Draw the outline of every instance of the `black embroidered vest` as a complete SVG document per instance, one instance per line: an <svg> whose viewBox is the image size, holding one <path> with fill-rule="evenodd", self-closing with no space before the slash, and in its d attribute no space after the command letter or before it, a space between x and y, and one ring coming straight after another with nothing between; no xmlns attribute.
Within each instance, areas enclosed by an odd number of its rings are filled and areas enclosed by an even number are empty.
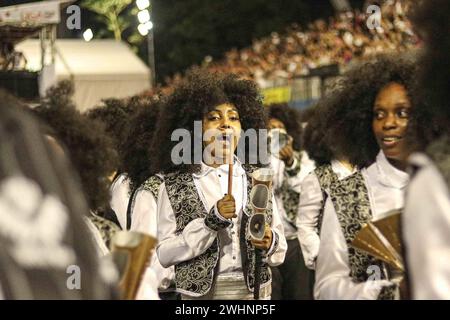
<svg viewBox="0 0 450 320"><path fill-rule="evenodd" d="M162 176L158 175L153 175L148 178L141 186L132 192L131 192L127 210L127 230L129 230L131 226L132 213L134 208L136 197L139 191L143 189L143 190L150 191L152 194L156 202L157 202L158 198L159 189L163 181L163 180Z"/></svg>
<svg viewBox="0 0 450 320"><path fill-rule="evenodd" d="M220 253L220 242L217 236L211 246L202 254L190 260L179 263L175 267L175 280L177 291L198 297L203 296L209 293L214 285L219 265ZM181 173L165 176L164 179L166 188L169 199L176 218L176 235L181 234L186 226L195 219L200 218L205 218L205 224L208 224L208 219L214 215L214 213L208 213L205 208L196 189L192 175L188 173ZM242 265L246 283L250 292L252 292L254 287L254 278L255 256L254 248L250 241L250 236L247 231L249 218L253 211L249 202L249 198L251 187L251 172L255 169L249 167L243 166L247 173L248 188L247 189L247 202L243 210L240 223L240 242ZM268 266L265 262L261 269L261 286L268 284L271 279ZM270 208L266 214L266 220L270 225L272 221L272 201L270 201ZM277 248L279 239L276 235L273 240Z"/></svg>
<svg viewBox="0 0 450 320"><path fill-rule="evenodd" d="M352 247L351 244L356 235L363 225L372 220L372 216L368 191L363 176L360 171L346 178L330 185L330 197L332 201L345 239L347 244L350 269L350 276L355 282L359 283L367 281L369 277L370 267L375 265L380 271L381 280L385 278L381 261L363 252ZM388 288L384 287L380 292L379 299L394 299L394 288Z"/></svg>
<svg viewBox="0 0 450 320"><path fill-rule="evenodd" d="M323 217L325 202L328 196L331 185L339 181L337 175L332 169L331 165L327 164L316 168L314 171L316 175L320 185L322 193L321 207L318 218L318 227L319 235L321 229Z"/></svg>
<svg viewBox="0 0 450 320"><path fill-rule="evenodd" d="M141 187L142 188L147 191L150 191L155 199L156 203L158 201L158 197L159 189L163 181L163 179L161 176L157 175L153 175L144 182Z"/></svg>
<svg viewBox="0 0 450 320"><path fill-rule="evenodd" d="M292 189L289 185L288 179L296 175L300 172L301 166L301 154L297 152L294 152L294 157L297 159L296 166L290 170L285 170L283 174L284 176L283 183L278 189L274 190L275 195L279 196L281 198L288 222L293 228L297 229L296 223L300 194Z"/></svg>

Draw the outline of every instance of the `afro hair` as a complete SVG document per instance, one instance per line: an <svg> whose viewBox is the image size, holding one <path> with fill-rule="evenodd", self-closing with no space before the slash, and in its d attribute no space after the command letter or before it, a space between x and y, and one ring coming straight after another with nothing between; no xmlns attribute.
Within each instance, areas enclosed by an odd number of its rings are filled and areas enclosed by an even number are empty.
<svg viewBox="0 0 450 320"><path fill-rule="evenodd" d="M288 133L293 139L293 148L298 151L300 151L302 147L301 142L302 128L300 120L300 113L295 109L285 104L272 104L268 106L269 119L272 118L278 119L280 121L284 124Z"/></svg>
<svg viewBox="0 0 450 320"><path fill-rule="evenodd" d="M326 145L329 146L333 155L347 159L350 163L360 168L367 166L374 162L379 151L379 147L372 131L373 105L379 91L388 84L394 82L404 85L414 107L414 99L413 95L416 84L416 64L414 59L389 55L381 55L345 73L336 83L329 96L321 103L326 113L325 130L324 137Z"/></svg>
<svg viewBox="0 0 450 320"><path fill-rule="evenodd" d="M157 157L158 150L152 150L152 140L155 134L160 108L161 100L153 100L147 106L140 109L131 119L124 139L121 144L120 153L123 171L126 173L131 183L131 191L137 188L143 183L152 175L155 173L152 168L151 155L154 153Z"/></svg>
<svg viewBox="0 0 450 320"><path fill-rule="evenodd" d="M130 127L130 122L132 117L143 108L148 106L151 102L150 97L140 96L133 96L126 99L121 99L111 98L102 100L103 105L97 107L86 112L88 118L97 120L103 123L107 134L112 138L117 151L120 153L122 147L127 141L128 128ZM122 163L118 169L119 173L123 172ZM119 155L122 160L124 155Z"/></svg>
<svg viewBox="0 0 450 320"><path fill-rule="evenodd" d="M189 73L184 81L174 88L174 92L165 99L158 122L158 126L152 148L161 150L152 154L152 163L156 171L161 173L184 172L198 172L201 164L185 164L175 165L171 159L171 151L177 142L171 141L171 134L177 129L187 129L191 134L194 138L194 121L202 121L205 114L219 104L230 103L236 107L239 113L242 129L246 130L251 128L257 130L266 129L267 119L266 113L262 104L262 98L255 83L251 81L239 79L237 75L229 74L210 73L204 70L194 70ZM258 158L259 164L264 161Z"/></svg>
<svg viewBox="0 0 450 320"><path fill-rule="evenodd" d="M325 141L326 131L330 128L327 124L327 117L331 114L323 107L319 104L325 100L323 99L314 107L309 108L308 115L308 121L302 135L302 144L304 149L310 158L315 161L317 167L323 165L330 163L333 157L331 150Z"/></svg>
<svg viewBox="0 0 450 320"><path fill-rule="evenodd" d="M45 124L51 129L46 131L60 143L68 153L68 156L76 170L80 178L83 191L88 201L89 207L93 210L107 207L110 199L109 190L110 183L108 178L114 171L118 162L117 154L114 148L113 141L106 134L102 123L85 117L76 110L67 94L71 92L67 90L68 83L65 82L50 89L47 93L41 105L33 110L34 114ZM50 95L55 92L59 94L55 96Z"/></svg>

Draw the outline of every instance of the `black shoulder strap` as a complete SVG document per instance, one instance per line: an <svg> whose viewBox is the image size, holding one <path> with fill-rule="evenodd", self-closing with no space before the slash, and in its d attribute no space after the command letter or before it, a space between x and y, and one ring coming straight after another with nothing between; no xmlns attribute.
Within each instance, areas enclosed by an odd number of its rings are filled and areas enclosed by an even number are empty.
<svg viewBox="0 0 450 320"><path fill-rule="evenodd" d="M135 199L137 194L138 188L135 188L131 193L128 203L126 217L126 228L128 231L131 227L131 218L132 212L134 205Z"/></svg>

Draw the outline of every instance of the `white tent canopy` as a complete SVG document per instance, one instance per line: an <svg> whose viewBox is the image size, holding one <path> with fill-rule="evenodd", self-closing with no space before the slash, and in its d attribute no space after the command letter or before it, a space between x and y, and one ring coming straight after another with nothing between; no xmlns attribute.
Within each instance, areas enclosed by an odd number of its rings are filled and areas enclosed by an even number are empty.
<svg viewBox="0 0 450 320"><path fill-rule="evenodd" d="M75 90L74 101L81 112L93 107L106 98L122 98L139 93L150 88L150 70L133 52L127 44L111 40L93 40L89 42L77 39L58 39L55 44L56 54L55 64L47 67L42 70L41 86L47 87L61 80L70 79L74 80ZM16 45L15 49L22 52L28 61L27 69L38 71L41 66L41 59L40 42L36 39L30 39Z"/></svg>

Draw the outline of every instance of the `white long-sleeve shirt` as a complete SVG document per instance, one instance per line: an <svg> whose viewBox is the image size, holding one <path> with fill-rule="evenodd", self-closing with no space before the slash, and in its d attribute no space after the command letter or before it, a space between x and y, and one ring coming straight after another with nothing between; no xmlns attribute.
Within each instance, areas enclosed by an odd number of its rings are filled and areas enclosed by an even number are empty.
<svg viewBox="0 0 450 320"><path fill-rule="evenodd" d="M439 170L425 154L415 154L410 157L410 163L421 167L408 186L405 208L402 218L403 236L405 243L413 299L450 299L450 191Z"/></svg>
<svg viewBox="0 0 450 320"><path fill-rule="evenodd" d="M287 175L287 181L290 188L294 191L300 194L301 192L301 183L310 172L314 170L315 166L314 162L308 156L306 152L302 152L300 160L295 157L293 164L288 168L282 160L271 155L271 166L274 172L273 185L274 190L275 190L281 187L286 177L285 171L294 169L297 165L297 162L300 161L300 170L297 175L291 176ZM279 214L281 218L283 225L285 237L287 239L293 239L297 238L297 229L289 222L281 195L276 193L275 197Z"/></svg>
<svg viewBox="0 0 450 320"><path fill-rule="evenodd" d="M112 209L115 213L119 223L122 230L127 230L127 211L130 194L129 195L130 190L129 181L126 174L121 174L114 180L110 188L110 194L111 196L110 205Z"/></svg>
<svg viewBox="0 0 450 320"><path fill-rule="evenodd" d="M157 238L157 202L151 191L140 188L136 193L136 194L131 217L132 217L130 230L148 234L153 237ZM159 288L164 290L168 288L174 278L174 272L173 267L167 268L162 267L159 261L155 250L152 256L151 262L142 284L147 288L138 293L138 298L143 299L143 297L152 297L154 292L157 292Z"/></svg>
<svg viewBox="0 0 450 320"><path fill-rule="evenodd" d="M301 182L301 191L297 218L298 236L306 266L310 269L315 269L315 261L319 252L320 240L318 229L319 217L323 205L323 196L320 184L317 176L313 171ZM340 162L337 160L331 160L331 168L337 176L340 181L356 172L356 169L350 170Z"/></svg>
<svg viewBox="0 0 450 320"><path fill-rule="evenodd" d="M235 200L237 217L232 219L233 223L230 227L217 231L212 230L205 225L203 217L191 220L180 234L176 234L176 219L167 194L165 183L161 186L158 198L158 237L160 241L157 250L159 260L164 267L168 267L192 259L206 251L218 236L220 240L220 261L218 274L233 273L242 274L242 267L239 236L240 222L243 212L243 206L247 200L247 182L246 173L237 159L233 169L233 181L232 194ZM228 180L228 165L223 165L217 168L213 168L202 164L201 172L193 175L194 183L205 208L208 213L214 206L216 215L221 216L217 211L216 204L227 192ZM271 230L278 234L279 240L278 247L274 248L274 241L268 253L267 263L273 266L283 263L287 245L284 237L282 223L279 216L275 200L272 197L273 205Z"/></svg>
<svg viewBox="0 0 450 320"><path fill-rule="evenodd" d="M334 207L330 198L328 196L325 206L323 221L320 236L320 246L316 266L316 280L314 294L316 299L377 299L382 287L392 284L386 280L378 280L355 283L350 276L350 269L348 257L348 248ZM401 208L404 204L404 193L409 180L408 174L393 167L381 151L377 157L375 163L361 171L365 181L368 191L372 215L372 219L376 220L388 211Z"/></svg>

